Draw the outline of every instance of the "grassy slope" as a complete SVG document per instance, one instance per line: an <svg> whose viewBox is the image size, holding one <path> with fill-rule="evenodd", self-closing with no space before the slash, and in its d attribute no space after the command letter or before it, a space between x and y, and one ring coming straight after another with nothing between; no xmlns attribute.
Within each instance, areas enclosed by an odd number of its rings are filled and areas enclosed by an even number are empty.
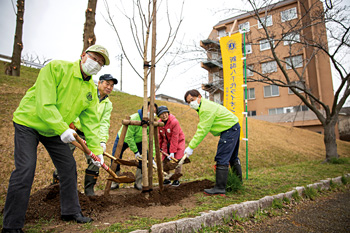
<svg viewBox="0 0 350 233"><path fill-rule="evenodd" d="M204 197L199 202L203 203L200 208L213 207L213 201L218 208L233 202L252 199L289 190L293 187L306 184L330 177L334 177L350 172L350 142L337 141L339 155L346 158L346 164L320 164L325 158L324 144L322 135L308 131L279 125L267 122L252 119L248 119L249 151L249 178L245 183L246 192L218 201ZM14 130L12 124L12 114L18 105L25 92L35 81L38 70L22 67L21 77L11 77L0 74L0 124L2 135L0 140L2 160L0 162L0 206L4 205L8 182L11 172L14 168L13 153L13 138ZM212 179L215 152L218 138L209 134L191 156L192 163L185 165L183 169L184 176L183 180L203 179L207 178ZM125 116L135 113L142 105L142 98L124 93L114 92L110 97L114 107L111 118L110 139L107 144L107 151L111 152L115 137ZM159 105L167 105L171 112L178 118L186 137L186 146L194 134L198 120L197 114L187 106L163 101L155 101ZM39 144L38 151L38 159L35 179L33 184L32 193L50 184L54 167L51 160L43 146ZM78 190L83 191L83 179L86 166L82 152L76 150L75 154L78 168ZM240 155L245 179L246 147L245 142L241 140ZM101 171L101 177L98 181L97 188L104 189L108 173ZM132 159L133 155L128 149L124 157ZM4 63L0 61L0 71L3 70Z"/></svg>

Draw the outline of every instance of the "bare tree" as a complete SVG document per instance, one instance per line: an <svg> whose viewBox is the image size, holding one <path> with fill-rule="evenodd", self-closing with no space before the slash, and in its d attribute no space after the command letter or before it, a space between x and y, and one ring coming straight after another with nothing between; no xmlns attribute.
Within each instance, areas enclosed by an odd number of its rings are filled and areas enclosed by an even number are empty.
<svg viewBox="0 0 350 233"><path fill-rule="evenodd" d="M344 59L349 52L350 44L349 36L350 24L349 7L338 5L335 1L331 7L323 7L322 1L316 0L307 1L303 0L297 1L300 6L297 19L282 23L273 21L273 23L280 23L280 31L276 31L275 27L268 27L266 23L268 15L272 13L274 5L271 1L267 1L247 0L253 9L251 13L255 16L259 23L263 28L261 35L269 44L270 50L269 55L265 56L258 55L247 69L259 75L250 77L249 76L248 81L253 82L257 82L289 88L317 117L324 129L324 140L326 151L326 163L332 158L338 158L335 129L338 121L338 113L346 101L350 94L350 79L348 59ZM335 91L333 99L323 99L316 86L317 84L308 80L307 68L314 66L316 59L320 59L329 60L335 71L333 78L339 77L340 85ZM262 61L275 61L280 72L277 76L260 70L258 64ZM287 57L278 52L280 48L288 43L288 53ZM293 59L301 53L304 55L298 59ZM329 46L327 39L327 34L329 39Z"/></svg>
<svg viewBox="0 0 350 233"><path fill-rule="evenodd" d="M84 30L83 39L84 45L83 50L84 52L87 48L96 43L96 37L94 31L94 30L96 23L95 18L96 12L97 0L89 0L87 9L85 13L86 19L84 26Z"/></svg>
<svg viewBox="0 0 350 233"><path fill-rule="evenodd" d="M115 21L110 9L108 2L104 0L107 13L107 17L105 17L106 22L109 24L116 34L119 43L125 58L138 76L143 80L150 74L149 43L151 43L150 38L152 27L152 21L153 17L152 8L152 1L150 0L146 1L134 0L132 8L131 15L126 13L124 9L119 11L125 16L129 23L129 27L131 34L131 38L128 40L123 40L121 36L125 34L122 30L123 25ZM166 35L164 41L160 42L161 40L157 39L157 48L160 48L156 53L156 58L155 65L159 63L163 58L163 60L173 45L177 36L180 26L183 20L182 13L182 8L181 10L177 25L173 28L168 6L168 1L160 1L159 6L156 11L159 12L165 8L167 25L166 28L162 28L162 35ZM143 75L140 69L134 65L139 63L131 62L132 53L128 52L128 47L131 41L136 49L138 56L143 62ZM180 50L180 47L173 54L174 56L167 61L163 73L161 80L157 86L157 90L163 82L169 70L169 68L173 63L176 56ZM160 7L163 3L166 6Z"/></svg>
<svg viewBox="0 0 350 233"><path fill-rule="evenodd" d="M16 29L13 48L12 59L11 63L6 67L5 74L13 76L20 76L21 59L21 55L23 47L22 38L23 26L24 18L23 20L24 14L24 9L25 1L23 0L17 0L17 10Z"/></svg>
<svg viewBox="0 0 350 233"><path fill-rule="evenodd" d="M46 65L46 64L52 60L53 59L49 59L44 56L40 56L36 54L29 54L27 53L23 55L21 59L23 64L26 64L31 67L42 67Z"/></svg>

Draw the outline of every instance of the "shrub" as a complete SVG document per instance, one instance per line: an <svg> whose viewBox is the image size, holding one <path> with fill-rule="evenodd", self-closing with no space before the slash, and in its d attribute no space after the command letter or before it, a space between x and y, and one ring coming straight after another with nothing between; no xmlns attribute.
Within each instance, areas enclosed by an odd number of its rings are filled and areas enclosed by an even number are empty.
<svg viewBox="0 0 350 233"><path fill-rule="evenodd" d="M308 187L305 187L305 191L304 193L306 197L312 200L316 199L314 198L318 196L318 193L316 189Z"/></svg>
<svg viewBox="0 0 350 233"><path fill-rule="evenodd" d="M235 174L235 172L234 174L230 168L227 180L226 191L230 193L241 191L243 190L243 184L239 177Z"/></svg>

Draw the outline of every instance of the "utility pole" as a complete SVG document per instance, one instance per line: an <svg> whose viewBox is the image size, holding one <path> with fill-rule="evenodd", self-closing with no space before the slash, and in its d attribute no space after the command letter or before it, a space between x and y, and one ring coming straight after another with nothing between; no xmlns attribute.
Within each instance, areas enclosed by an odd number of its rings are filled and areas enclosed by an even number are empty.
<svg viewBox="0 0 350 233"><path fill-rule="evenodd" d="M120 91L122 91L122 66L123 54L121 54L115 57L118 59L120 59Z"/></svg>
<svg viewBox="0 0 350 233"><path fill-rule="evenodd" d="M122 91L122 66L123 54L121 54L120 57L120 91Z"/></svg>

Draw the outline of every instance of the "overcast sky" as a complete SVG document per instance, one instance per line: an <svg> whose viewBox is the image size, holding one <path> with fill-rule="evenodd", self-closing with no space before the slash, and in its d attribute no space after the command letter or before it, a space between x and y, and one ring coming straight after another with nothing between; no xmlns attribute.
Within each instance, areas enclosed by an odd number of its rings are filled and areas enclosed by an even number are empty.
<svg viewBox="0 0 350 233"><path fill-rule="evenodd" d="M53 59L59 59L73 61L79 59L83 45L82 41L85 18L85 11L87 7L87 0L62 0L58 1L48 0L25 0L23 35L24 48L21 55L36 55L40 58ZM232 7L233 1L220 0L215 2L208 0L186 0L183 9L183 20L177 42L173 46L179 46L181 40L186 45L195 43L198 47L200 40L207 38L214 25L227 16L217 13L220 9ZM181 99L187 90L200 87L203 79L208 74L198 63L188 62L179 67L171 69L166 79L157 93L169 95ZM103 0L98 0L95 31L97 40L96 44L100 44L106 47L110 55L111 65L105 67L97 74L96 78L105 73L110 73L120 81L120 61L116 58L122 52L115 33L105 20L106 10ZM16 23L16 0L0 0L0 54L12 56L13 43ZM138 59L132 39L127 20L115 6L115 3L110 3L117 26L120 30L126 47L130 48L129 56L136 67L142 72L143 64ZM123 58L123 91L134 95L143 96L143 81L131 70L127 61ZM176 20L180 19L181 0L173 0L170 6L174 27L178 24ZM161 23L167 21L164 15L158 14L157 38L168 32ZM156 84L160 82L162 74L156 73ZM120 9L127 8L127 6L119 4ZM117 3L120 1L108 1ZM119 83L116 88L120 89Z"/></svg>
<svg viewBox="0 0 350 233"><path fill-rule="evenodd" d="M83 45L82 41L85 18L85 12L88 0L26 0L25 5L23 33L23 40L24 48L21 55L36 55L40 58L65 60L74 61L79 59ZM179 46L181 40L184 45L191 45L195 44L199 47L200 40L206 39L215 24L222 20L233 16L226 13L223 9L244 8L243 1L221 0L214 1L210 0L185 0L183 11L183 21L177 39L173 47ZM200 62L185 62L180 66L170 69L166 79L156 94L165 94L181 99L187 90L201 87L201 84L207 81L207 71L200 67ZM97 79L101 74L110 73L120 81L121 72L120 61L117 57L122 52L115 33L105 20L106 10L103 0L98 0L96 19L95 33L97 40L96 44L100 44L106 47L110 55L111 65L103 68L93 79ZM0 54L12 56L13 43L16 23L16 0L0 0ZM132 63L142 73L143 66L135 49L127 19L119 11L125 9L129 15L128 6L120 4L120 0L108 0L116 25L121 32L122 40ZM143 96L143 82L130 67L127 61L123 58L123 91L134 95ZM167 32L166 19L163 13L158 13L157 18L157 36L158 40L157 49L160 50L162 39ZM169 0L169 6L174 28L180 16L181 6L181 0ZM160 63L156 70L156 85L160 82L162 75L162 67ZM125 5L132 0L121 0ZM120 90L120 83L116 86ZM190 54L186 55L190 59ZM166 60L170 60L169 56Z"/></svg>

